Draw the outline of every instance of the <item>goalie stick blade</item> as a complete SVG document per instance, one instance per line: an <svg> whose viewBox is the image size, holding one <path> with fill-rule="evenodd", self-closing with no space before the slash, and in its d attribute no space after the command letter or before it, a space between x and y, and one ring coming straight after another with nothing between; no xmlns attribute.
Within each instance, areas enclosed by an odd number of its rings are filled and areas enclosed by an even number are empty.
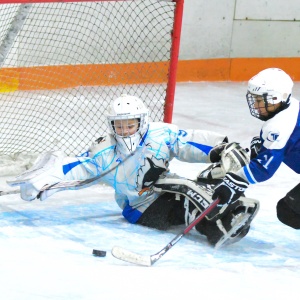
<svg viewBox="0 0 300 300"><path fill-rule="evenodd" d="M111 252L114 257L121 260L135 264L143 266L150 266L152 265L151 258L150 256L143 256L132 252L127 250L116 246L112 248Z"/></svg>

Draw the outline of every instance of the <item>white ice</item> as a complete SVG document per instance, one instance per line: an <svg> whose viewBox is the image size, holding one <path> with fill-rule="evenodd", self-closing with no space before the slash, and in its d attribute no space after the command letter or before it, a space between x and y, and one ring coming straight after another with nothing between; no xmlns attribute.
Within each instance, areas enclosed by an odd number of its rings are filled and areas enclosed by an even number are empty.
<svg viewBox="0 0 300 300"><path fill-rule="evenodd" d="M151 267L142 267L118 260L111 255L110 250L116 245L143 255L150 255L159 251L179 233L183 231L184 227L176 227L166 233L127 223L121 215L121 211L113 200L113 189L100 185L78 191L68 191L59 193L44 202L37 201L27 202L20 199L18 195L9 195L0 197L0 291L1 299L31 300L42 299L76 300L81 299L88 300L101 299L105 300L166 299L220 299L267 300L298 299L300 275L300 232L284 225L276 218L276 203L292 188L299 183L299 176L282 164L273 178L266 182L250 186L246 193L247 197L260 200L261 208L253 222L249 234L238 243L216 250L208 245L205 238L193 231L184 236L176 245ZM178 83L176 90L173 122L184 128L201 128L220 132L228 135L231 141L239 141L243 147L248 147L252 137L259 134L262 122L250 116L245 98L246 83L212 82L201 82L197 83ZM205 165L197 164L183 164L173 160L171 170L189 178L193 178ZM92 256L92 249L106 250L108 254L103 258ZM300 83L295 83L294 96L300 100ZM10 177L1 177L0 190L7 189L6 182Z"/></svg>

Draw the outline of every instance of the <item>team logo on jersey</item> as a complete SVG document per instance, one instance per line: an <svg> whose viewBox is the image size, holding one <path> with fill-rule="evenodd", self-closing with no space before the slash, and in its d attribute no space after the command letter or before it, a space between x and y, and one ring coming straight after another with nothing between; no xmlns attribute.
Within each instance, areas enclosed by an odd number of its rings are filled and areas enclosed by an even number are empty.
<svg viewBox="0 0 300 300"><path fill-rule="evenodd" d="M270 131L268 134L267 139L268 141L273 142L277 140L278 140L279 134L279 132L274 132Z"/></svg>
<svg viewBox="0 0 300 300"><path fill-rule="evenodd" d="M179 134L177 135L185 137L187 134L188 133L184 130L180 129L179 132Z"/></svg>
<svg viewBox="0 0 300 300"><path fill-rule="evenodd" d="M154 157L150 158L146 157L144 159L144 163L140 168L138 171L137 182L137 186L139 187L143 187L138 192L140 196L144 193L149 191L151 186L153 185L153 184L166 169L166 161L163 159L158 159Z"/></svg>

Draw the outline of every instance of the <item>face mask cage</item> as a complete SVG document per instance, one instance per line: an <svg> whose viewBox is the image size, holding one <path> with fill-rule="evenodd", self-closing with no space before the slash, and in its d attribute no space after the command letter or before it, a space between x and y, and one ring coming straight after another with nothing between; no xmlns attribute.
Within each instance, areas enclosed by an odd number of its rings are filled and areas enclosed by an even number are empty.
<svg viewBox="0 0 300 300"><path fill-rule="evenodd" d="M124 138L131 137L138 133L140 129L140 118L136 118L134 119L118 119L111 121L111 126L113 131L115 135Z"/></svg>
<svg viewBox="0 0 300 300"><path fill-rule="evenodd" d="M147 129L147 114L137 114L139 115L117 116L112 116L108 117L109 125L112 133L113 133L120 148L119 149L125 154L132 154L136 149L136 148L142 140L143 136ZM115 122L119 120L121 122Z"/></svg>
<svg viewBox="0 0 300 300"><path fill-rule="evenodd" d="M257 95L253 94L248 91L246 95L246 97L249 108L251 115L263 121L269 120L271 118L281 110L281 109L274 110L274 106L278 103L276 103L277 98L274 99L271 95L269 95L266 93L262 95Z"/></svg>
<svg viewBox="0 0 300 300"><path fill-rule="evenodd" d="M145 120L145 115L143 114L137 114L139 115L117 116L112 116L108 117L109 125L111 130L114 135L123 138L128 138L133 137L137 134L143 131Z"/></svg>

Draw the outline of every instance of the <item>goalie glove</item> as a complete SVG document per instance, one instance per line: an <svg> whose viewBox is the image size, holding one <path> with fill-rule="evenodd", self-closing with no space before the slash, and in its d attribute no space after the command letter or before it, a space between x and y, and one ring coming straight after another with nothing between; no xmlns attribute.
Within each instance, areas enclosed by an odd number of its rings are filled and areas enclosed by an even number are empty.
<svg viewBox="0 0 300 300"><path fill-rule="evenodd" d="M35 163L32 168L26 171L14 179L7 182L11 186L20 186L20 194L22 199L26 201L31 201L37 198L41 200L44 200L52 194L58 190L51 191L41 194L40 190L44 185L49 184L53 184L63 180L64 176L62 168L62 162L65 156L64 152L58 151L55 152L48 152L40 155Z"/></svg>
<svg viewBox="0 0 300 300"><path fill-rule="evenodd" d="M210 162L215 163L219 162L221 159L221 154L224 149L228 144L224 142L222 143L217 145L212 148L209 153L208 156Z"/></svg>
<svg viewBox="0 0 300 300"><path fill-rule="evenodd" d="M250 158L246 150L241 147L238 143L232 142L233 143L226 144L221 154L221 161L217 163L212 164L206 169L200 172L200 173L197 177L197 181L201 181L201 179L220 179L224 177L228 172L235 172L237 171L250 162Z"/></svg>
<svg viewBox="0 0 300 300"><path fill-rule="evenodd" d="M247 188L249 184L249 183L239 176L233 173L228 173L223 179L221 183L215 187L214 192L212 195L212 199L214 200L219 199L219 203L218 207L221 208L219 213L223 213L228 206L235 203L244 193Z"/></svg>

